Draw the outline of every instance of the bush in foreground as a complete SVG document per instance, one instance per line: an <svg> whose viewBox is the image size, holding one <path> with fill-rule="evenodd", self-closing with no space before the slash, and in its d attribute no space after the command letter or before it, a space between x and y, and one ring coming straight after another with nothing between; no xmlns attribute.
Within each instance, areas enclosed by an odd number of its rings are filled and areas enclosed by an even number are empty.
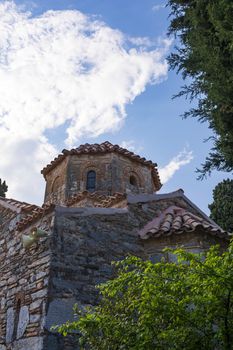
<svg viewBox="0 0 233 350"><path fill-rule="evenodd" d="M77 319L73 322L69 322L56 328L63 335L76 332L82 349L103 350L133 349L137 350L172 349L219 349L233 349L233 336L232 332L233 324L233 243L231 243L228 250L221 254L218 246L211 247L205 256L188 253L181 249L171 252L177 256L177 263L169 263L164 261L154 264L150 261L144 261L135 257L128 257L123 261L114 263L117 271L117 277L98 287L102 298L98 306L80 311L76 307Z"/></svg>

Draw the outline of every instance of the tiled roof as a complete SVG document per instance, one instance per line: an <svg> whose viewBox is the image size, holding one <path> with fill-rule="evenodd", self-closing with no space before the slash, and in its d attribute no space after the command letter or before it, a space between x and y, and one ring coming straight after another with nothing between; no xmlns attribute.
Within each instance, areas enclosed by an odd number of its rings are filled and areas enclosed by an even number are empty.
<svg viewBox="0 0 233 350"><path fill-rule="evenodd" d="M36 208L37 208L37 206L24 202L19 201L14 199L4 198L6 197L0 197L0 205L2 205L7 208L14 210L12 211L21 212L28 212Z"/></svg>
<svg viewBox="0 0 233 350"><path fill-rule="evenodd" d="M96 207L101 207L105 208L110 207L126 199L126 195L118 193L111 196L108 196L97 193L99 192L90 193L87 191L74 195L67 200L66 205L69 207L87 198L88 198L94 201ZM17 223L17 230L21 231L31 225L38 220L42 219L46 215L51 212L52 212L56 205L52 203L50 204L46 204L41 207L33 205L31 209L31 213L27 215Z"/></svg>
<svg viewBox="0 0 233 350"><path fill-rule="evenodd" d="M126 199L126 194L118 193L113 194L115 195L104 195L100 193L96 192L91 193L87 191L83 191L83 192L78 193L69 198L66 202L66 204L68 207L78 203L86 199L90 199L93 203L95 207L101 207L105 208L114 206Z"/></svg>
<svg viewBox="0 0 233 350"><path fill-rule="evenodd" d="M55 207L55 205L53 204L50 204L46 205L42 206L44 207L40 207L38 206L31 211L31 213L22 219L17 223L17 230L21 231L32 224L38 220L43 218L46 215L51 212L52 212Z"/></svg>
<svg viewBox="0 0 233 350"><path fill-rule="evenodd" d="M54 206L53 204L49 205L45 205L41 207L24 202L19 201L14 199L4 198L6 197L0 197L0 206L7 209L11 210L12 212L19 213L23 214L23 218L21 218L19 222L17 222L16 226L17 230L21 231L22 230L53 210Z"/></svg>
<svg viewBox="0 0 233 350"><path fill-rule="evenodd" d="M157 189L160 189L162 185L161 184L157 168L157 164L153 162L131 152L126 149L121 147L118 145L114 145L107 141L100 144L87 144L81 145L77 148L69 150L64 149L61 154L58 155L53 161L43 168L41 172L44 176L48 173L54 168L61 162L69 155L92 154L110 153L113 152L123 155L127 157L144 165L149 166L152 170L152 176Z"/></svg>
<svg viewBox="0 0 233 350"><path fill-rule="evenodd" d="M139 237L142 239L147 239L151 237L156 238L163 236L169 236L173 234L181 234L187 232L192 232L198 230L204 230L212 235L222 237L220 238L226 237L227 239L228 235L227 232L223 231L219 226L215 225L200 217L193 214L185 209L175 206L171 206L165 210L158 216L146 225L139 233Z"/></svg>

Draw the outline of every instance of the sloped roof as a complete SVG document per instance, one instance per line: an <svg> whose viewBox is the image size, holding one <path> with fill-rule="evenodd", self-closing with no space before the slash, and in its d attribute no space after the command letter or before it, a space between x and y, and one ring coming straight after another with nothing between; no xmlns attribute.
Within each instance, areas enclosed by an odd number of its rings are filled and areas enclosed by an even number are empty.
<svg viewBox="0 0 233 350"><path fill-rule="evenodd" d="M30 204L26 202L19 201L14 199L2 197L0 197L0 205L17 213L22 212L29 212L37 207L36 205Z"/></svg>
<svg viewBox="0 0 233 350"><path fill-rule="evenodd" d="M54 204L47 205L43 205L42 207L13 199L6 198L4 197L0 197L0 207L10 210L15 213L18 214L20 213L24 215L16 225L17 230L21 231L22 230L53 210L55 206L54 205Z"/></svg>
<svg viewBox="0 0 233 350"><path fill-rule="evenodd" d="M184 195L183 190L181 190L165 194L141 195L125 195L117 193L111 196L103 195L97 192L91 193L86 191L77 194L69 198L66 203L67 207L71 207L73 205L86 199L90 199L96 202L96 207L108 208L112 207L122 201L126 200L128 205L139 203L161 202L161 208L164 208L164 203L170 202L170 205L155 216L153 220L148 223L140 230L139 235L140 239L147 239L151 237L157 238L163 236L169 236L173 234L179 234L187 232L193 232L197 230L203 231L221 238L230 238L229 234L220 227L196 206ZM17 229L21 231L34 223L53 211L56 205L52 204L46 204L41 207L12 199L0 197L0 207L8 209L16 213L22 213L23 216L17 224ZM184 207L180 207L176 203L178 197L182 199L189 205ZM174 200L174 205L171 204Z"/></svg>
<svg viewBox="0 0 233 350"><path fill-rule="evenodd" d="M217 225L204 219L199 216L197 216L185 209L175 206L171 206L163 211L150 222L142 229L140 231L138 236L142 239L147 239L152 237L154 238L158 238L162 236L169 236L173 234L179 234L187 232L193 232L197 230L203 230L215 236L223 237L227 238L228 234Z"/></svg>
<svg viewBox="0 0 233 350"><path fill-rule="evenodd" d="M142 164L150 167L152 171L152 176L157 189L160 189L162 185L159 176L157 168L157 164L138 155L126 149L121 147L118 145L114 145L107 141L100 144L88 144L88 143L81 145L77 148L69 150L65 149L50 163L41 170L41 172L44 176L57 166L60 163L69 155L93 154L109 153L114 152L125 156L129 158Z"/></svg>
<svg viewBox="0 0 233 350"><path fill-rule="evenodd" d="M17 224L17 230L21 231L27 227L31 225L38 220L44 218L42 217L48 214L48 213L52 212L55 207L55 205L53 204L46 204L41 207L37 206L25 217L20 220Z"/></svg>
<svg viewBox="0 0 233 350"><path fill-rule="evenodd" d="M70 197L66 202L66 205L69 207L80 202L85 199L91 199L94 203L96 200L96 205L93 206L104 208L108 208L115 205L120 202L127 198L125 194L117 193L111 196L103 195L97 192L91 193L84 191ZM52 204L46 204L41 207L37 206L33 206L30 213L20 220L17 224L17 230L21 231L31 225L38 220L42 219L46 215L52 212L55 208L55 204L51 203Z"/></svg>
<svg viewBox="0 0 233 350"><path fill-rule="evenodd" d="M86 199L91 199L89 200L93 201L93 205L97 207L107 208L116 205L126 199L126 194L118 193L116 193L112 195L106 195L96 192L91 193L87 191L83 191L76 194L69 198L66 202L66 204L68 207L79 203Z"/></svg>

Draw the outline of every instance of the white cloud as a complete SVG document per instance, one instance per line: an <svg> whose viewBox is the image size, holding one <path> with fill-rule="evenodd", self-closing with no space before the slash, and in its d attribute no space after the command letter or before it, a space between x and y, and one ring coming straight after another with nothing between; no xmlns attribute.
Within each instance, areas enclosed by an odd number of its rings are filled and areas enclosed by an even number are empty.
<svg viewBox="0 0 233 350"><path fill-rule="evenodd" d="M135 141L133 140L129 140L127 141L123 141L120 143L120 147L125 148L130 151L133 152L135 152Z"/></svg>
<svg viewBox="0 0 233 350"><path fill-rule="evenodd" d="M125 148L130 151L136 153L140 153L143 149L143 147L139 145L136 145L136 144L135 140L125 140L120 143L120 147Z"/></svg>
<svg viewBox="0 0 233 350"><path fill-rule="evenodd" d="M15 139L8 134L10 133L5 133L0 129L0 138L1 142L0 155L1 162L0 167L0 178L5 179L9 188L6 196L11 197L24 201L41 204L44 192L44 181L40 171L46 163L50 162L53 157L59 152L55 147L48 143L46 139L44 138L34 140L28 136L28 138L21 138L19 137Z"/></svg>
<svg viewBox="0 0 233 350"><path fill-rule="evenodd" d="M156 12L166 7L166 5L164 4L156 4L158 5L154 5L152 8L153 11Z"/></svg>
<svg viewBox="0 0 233 350"><path fill-rule="evenodd" d="M68 147L76 145L81 137L86 135L95 137L106 132L118 130L122 125L126 116L125 107L144 91L147 84L156 84L167 77L167 64L164 58L169 46L169 41L164 41L163 45L156 48L145 38L129 38L118 30L112 29L105 24L76 10L58 11L49 11L38 17L34 17L11 1L0 2L0 138L1 142L0 155L0 177L5 178L9 186L9 195L28 200L32 198L30 187L41 190L41 176L37 171L53 157L57 150L45 136L46 131L63 125L67 133L65 141ZM40 196L35 194L34 198L38 203Z"/></svg>
<svg viewBox="0 0 233 350"><path fill-rule="evenodd" d="M162 184L166 183L167 182L172 178L176 171L177 171L183 166L189 163L190 163L193 158L193 156L192 151L188 151L185 149L182 151L181 151L178 155L171 159L171 160L168 164L163 167L159 169L159 173Z"/></svg>

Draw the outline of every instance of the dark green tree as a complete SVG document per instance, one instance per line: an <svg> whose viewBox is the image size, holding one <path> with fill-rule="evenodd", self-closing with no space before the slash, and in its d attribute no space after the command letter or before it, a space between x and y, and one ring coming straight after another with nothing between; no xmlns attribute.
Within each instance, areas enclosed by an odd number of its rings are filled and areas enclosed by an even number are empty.
<svg viewBox="0 0 233 350"><path fill-rule="evenodd" d="M6 193L8 189L8 186L7 186L5 181L2 182L1 178L0 181L0 195L1 197L5 197Z"/></svg>
<svg viewBox="0 0 233 350"><path fill-rule="evenodd" d="M227 179L228 180L224 180L217 185L213 191L213 203L209 205L209 208L211 212L210 217L219 225L224 229L229 232L233 233L233 180Z"/></svg>
<svg viewBox="0 0 233 350"><path fill-rule="evenodd" d="M233 349L233 249L232 242L228 251L221 254L218 247L211 247L204 259L202 255L193 254L180 250L169 252L177 256L177 263L169 263L164 261L154 264L150 261L145 261L132 257L116 264L117 272L117 277L100 286L101 300L98 306L81 311L76 310L78 316L76 320L57 327L58 331L64 335L71 333L79 334L79 339L82 349L103 350L177 350L202 350L228 350Z"/></svg>
<svg viewBox="0 0 233 350"><path fill-rule="evenodd" d="M229 0L168 0L168 4L171 9L171 21L169 29L169 35L174 34L178 43L173 52L168 58L171 69L174 69L181 73L184 80L188 81L188 84L184 85L177 96L185 95L192 100L197 101L197 106L184 113L184 117L197 117L199 121L208 123L212 135L213 145L212 149L205 161L200 171L200 179L209 174L214 169L228 171L233 171L233 19L233 1Z"/></svg>

